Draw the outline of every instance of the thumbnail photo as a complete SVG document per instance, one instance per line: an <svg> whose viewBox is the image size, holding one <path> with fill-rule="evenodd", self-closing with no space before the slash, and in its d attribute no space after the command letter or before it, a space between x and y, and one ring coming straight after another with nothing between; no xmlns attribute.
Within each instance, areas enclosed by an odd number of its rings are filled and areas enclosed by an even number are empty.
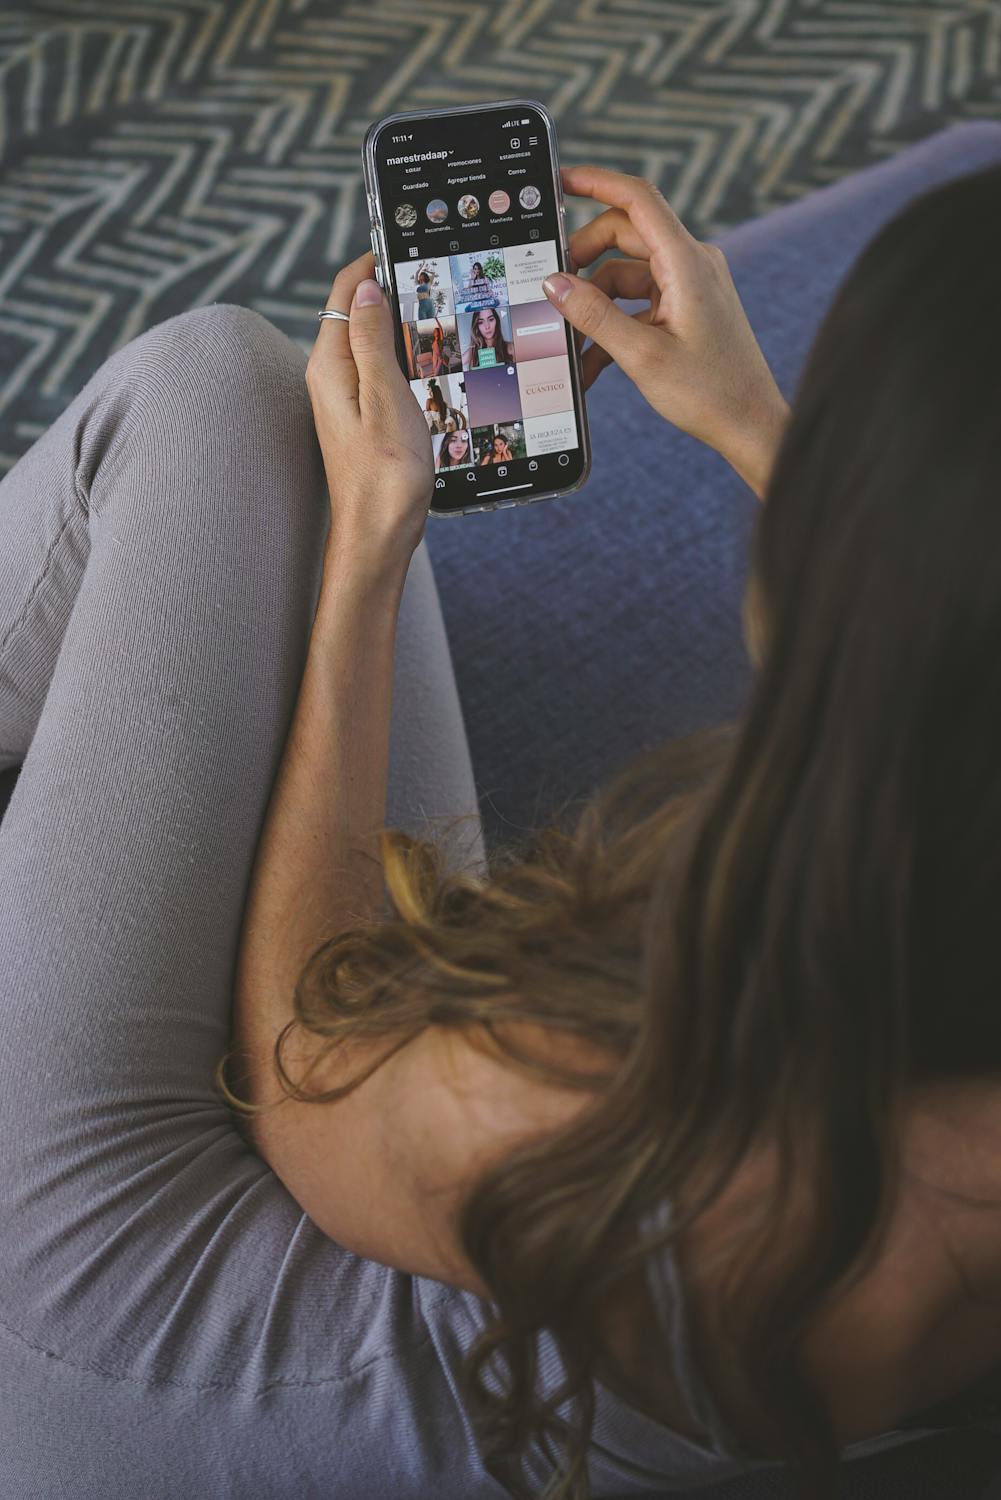
<svg viewBox="0 0 1001 1500"><path fill-rule="evenodd" d="M468 428L468 418L465 402L464 378L460 375L443 375L423 381L411 381L411 388L423 412L432 435L440 435Z"/></svg>
<svg viewBox="0 0 1001 1500"><path fill-rule="evenodd" d="M478 217L480 209L479 200L472 194L465 194L458 200L458 210L461 217L467 220L472 220Z"/></svg>
<svg viewBox="0 0 1001 1500"><path fill-rule="evenodd" d="M525 302L514 305L509 309L514 348L514 358L520 362L567 355L567 325L557 310L548 301L540 302ZM462 341L462 330L460 317L460 344Z"/></svg>
<svg viewBox="0 0 1001 1500"><path fill-rule="evenodd" d="M505 276L509 294L504 300L511 304L547 300L541 284L544 277L558 270L555 240L525 243L521 245L505 248Z"/></svg>
<svg viewBox="0 0 1001 1500"><path fill-rule="evenodd" d="M514 363L516 346L512 336L511 310L506 307L483 307L471 313L458 313L456 319L464 369L479 369L500 364L508 365ZM559 323L565 350L562 320L553 314Z"/></svg>
<svg viewBox="0 0 1001 1500"><path fill-rule="evenodd" d="M465 375L466 401L470 424L473 428L518 420L522 415L521 397L516 366L500 365L481 369L471 369Z"/></svg>
<svg viewBox="0 0 1001 1500"><path fill-rule="evenodd" d="M448 434L432 437L435 467L437 472L451 468L466 467L472 465L472 439L468 428Z"/></svg>
<svg viewBox="0 0 1001 1500"><path fill-rule="evenodd" d="M527 452L529 456L558 452L574 449L579 446L575 419L573 410L536 417L525 417L523 423L525 432Z"/></svg>
<svg viewBox="0 0 1001 1500"><path fill-rule="evenodd" d="M489 306L495 307L508 303L504 256L500 250L493 249L486 253L466 252L449 256L456 311L472 311Z"/></svg>
<svg viewBox="0 0 1001 1500"><path fill-rule="evenodd" d="M474 462L478 465L504 464L515 459L526 457L526 443L522 421L514 421L509 423L500 423L473 429L473 440Z"/></svg>
<svg viewBox="0 0 1001 1500"><path fill-rule="evenodd" d="M448 216L448 204L442 199L436 198L429 201L426 207L426 214L428 218L432 223L437 224L444 222Z"/></svg>
<svg viewBox="0 0 1001 1500"><path fill-rule="evenodd" d="M570 411L574 408L569 359L565 354L555 357L536 359L516 366L520 389L520 416L535 417ZM466 380L483 378L474 372ZM471 420L475 423L476 416L470 403Z"/></svg>
<svg viewBox="0 0 1001 1500"><path fill-rule="evenodd" d="M408 368L408 379L413 380L439 376L452 371L461 371L462 367L455 316L447 316L404 323L402 329Z"/></svg>
<svg viewBox="0 0 1001 1500"><path fill-rule="evenodd" d="M448 256L439 258L415 259L394 264L402 322L414 322L454 313Z"/></svg>

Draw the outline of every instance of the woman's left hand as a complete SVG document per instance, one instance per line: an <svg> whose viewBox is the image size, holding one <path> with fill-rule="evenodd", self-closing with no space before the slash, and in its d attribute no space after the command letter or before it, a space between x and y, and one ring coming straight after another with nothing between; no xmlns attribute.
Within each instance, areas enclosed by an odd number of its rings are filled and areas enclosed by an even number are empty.
<svg viewBox="0 0 1001 1500"><path fill-rule="evenodd" d="M434 488L433 450L428 425L399 364L394 341L393 310L373 277L375 256L369 251L338 271L325 307L350 313L350 322L323 318L307 364L306 379L327 479L332 514L327 551L379 572L401 566L405 574L414 551L421 542ZM363 301L367 288L376 292L371 302Z"/></svg>

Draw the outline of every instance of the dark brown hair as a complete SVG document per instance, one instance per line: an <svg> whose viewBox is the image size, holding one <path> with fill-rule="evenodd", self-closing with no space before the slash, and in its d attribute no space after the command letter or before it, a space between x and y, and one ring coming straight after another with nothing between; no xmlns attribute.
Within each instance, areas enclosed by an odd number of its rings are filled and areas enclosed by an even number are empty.
<svg viewBox="0 0 1001 1500"><path fill-rule="evenodd" d="M639 1219L663 1200L683 1207L658 1243L674 1242L714 1201L763 1139L778 1146L778 1179L731 1244L720 1323L731 1341L733 1390L714 1394L751 1451L788 1460L806 1497L833 1498L838 1449L829 1415L805 1376L802 1335L822 1302L868 1269L885 1238L901 1180L900 1129L907 1090L923 1081L983 1076L1001 1069L1001 948L995 935L1001 880L1001 168L951 182L915 200L867 246L835 297L807 360L754 537L750 568L764 651L743 720L656 749L599 792L568 829L561 813L523 847L496 851L488 878L445 870L436 842L382 833L388 911L318 949L295 990L297 1023L336 1046L346 1036L384 1037L392 1050L431 1025L492 1033L514 1066L572 1088L581 1077L507 1047L501 1022L513 1016L601 1044L612 1061L591 1102L568 1126L513 1152L476 1184L459 1225L465 1253L491 1294L491 1320L466 1360L465 1392L486 1469L515 1497L531 1496L521 1459L538 1442L554 1457L552 1500L584 1497L598 1357L594 1312L605 1292L643 1263ZM545 1329L557 1340L566 1381L544 1404L537 1390L537 1337Z"/></svg>

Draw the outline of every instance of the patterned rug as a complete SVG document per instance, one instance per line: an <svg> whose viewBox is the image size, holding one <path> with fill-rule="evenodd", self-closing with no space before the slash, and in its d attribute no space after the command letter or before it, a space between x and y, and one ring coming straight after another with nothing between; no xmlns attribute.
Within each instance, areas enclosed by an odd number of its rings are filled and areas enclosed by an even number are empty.
<svg viewBox="0 0 1001 1500"><path fill-rule="evenodd" d="M0 11L0 474L7 471L109 354L157 321L207 301L239 302L260 310L308 351L334 272L369 244L358 148L370 120L392 110L529 95L547 104L557 120L564 162L601 162L656 181L693 233L703 239L884 157L954 121L1001 116L1001 0L363 0L139 0L32 0ZM568 230L594 215L598 207L570 199Z"/></svg>

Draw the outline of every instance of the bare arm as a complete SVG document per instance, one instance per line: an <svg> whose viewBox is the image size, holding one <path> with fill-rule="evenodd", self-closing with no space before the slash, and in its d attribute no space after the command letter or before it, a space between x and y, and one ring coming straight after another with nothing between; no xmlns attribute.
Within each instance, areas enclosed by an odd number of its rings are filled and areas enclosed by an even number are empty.
<svg viewBox="0 0 1001 1500"><path fill-rule="evenodd" d="M384 821L396 621L407 569L403 561L378 572L364 566L344 548L335 555L330 548L293 721L259 841L240 939L234 1003L234 1045L250 1054L250 1087L235 1067L232 1075L238 1093L256 1103L280 1096L271 1061L276 1035L293 1016L292 992L307 958L320 944L360 916L374 915L382 905L382 870L372 829Z"/></svg>

